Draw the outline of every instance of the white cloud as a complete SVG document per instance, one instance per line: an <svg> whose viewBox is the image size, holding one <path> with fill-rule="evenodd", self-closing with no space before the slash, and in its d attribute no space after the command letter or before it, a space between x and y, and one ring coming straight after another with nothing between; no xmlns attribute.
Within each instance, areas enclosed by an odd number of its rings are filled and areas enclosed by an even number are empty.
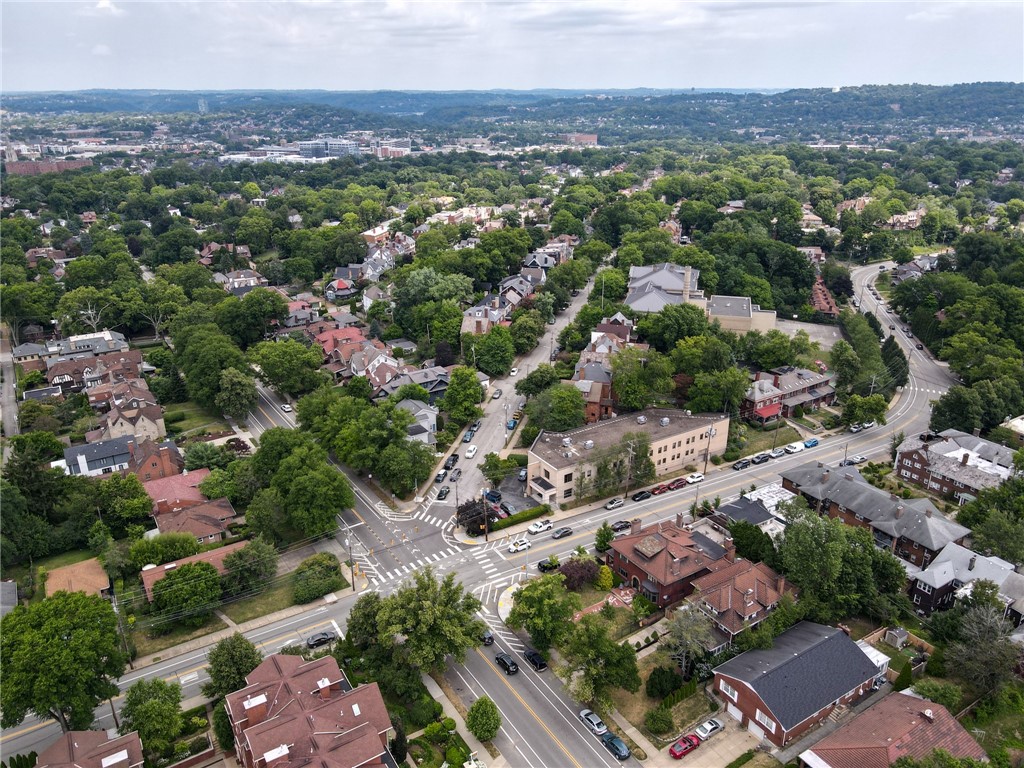
<svg viewBox="0 0 1024 768"><path fill-rule="evenodd" d="M92 55L96 56L105 57L112 55L112 50L108 45L104 44L96 44L91 50Z"/></svg>

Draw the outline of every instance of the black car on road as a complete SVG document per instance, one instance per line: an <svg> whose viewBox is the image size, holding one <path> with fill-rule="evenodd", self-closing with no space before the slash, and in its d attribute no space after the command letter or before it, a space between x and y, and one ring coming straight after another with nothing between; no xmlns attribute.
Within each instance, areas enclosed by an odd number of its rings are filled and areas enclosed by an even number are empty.
<svg viewBox="0 0 1024 768"><path fill-rule="evenodd" d="M621 532L630 529L631 525L630 521L624 520L620 520L613 522L610 526L613 532Z"/></svg>
<svg viewBox="0 0 1024 768"><path fill-rule="evenodd" d="M446 460L444 464L444 469L451 470L455 466L459 459L459 454L456 453L449 456Z"/></svg>
<svg viewBox="0 0 1024 768"><path fill-rule="evenodd" d="M635 494L631 497L633 501L637 502L646 500L651 498L652 494L648 491L644 490L639 492Z"/></svg>
<svg viewBox="0 0 1024 768"><path fill-rule="evenodd" d="M546 661L540 653L533 649L526 649L524 652L524 656L537 672L542 672L548 668Z"/></svg>
<svg viewBox="0 0 1024 768"><path fill-rule="evenodd" d="M560 564L556 558L554 561L550 558L538 562L537 567L542 573L550 572L558 569Z"/></svg>
<svg viewBox="0 0 1024 768"><path fill-rule="evenodd" d="M749 468L751 465L751 461L748 459L741 459L732 465L732 470L741 470Z"/></svg>
<svg viewBox="0 0 1024 768"><path fill-rule="evenodd" d="M572 528L568 527L561 527L557 529L552 533L552 539L560 539L568 536L572 534Z"/></svg>
<svg viewBox="0 0 1024 768"><path fill-rule="evenodd" d="M313 649L333 642L337 639L337 635L331 631L324 631L309 636L306 640L306 644L308 648Z"/></svg>
<svg viewBox="0 0 1024 768"><path fill-rule="evenodd" d="M498 653L495 658L496 663L505 671L506 675L514 675L519 671L519 667L509 654L505 653Z"/></svg>

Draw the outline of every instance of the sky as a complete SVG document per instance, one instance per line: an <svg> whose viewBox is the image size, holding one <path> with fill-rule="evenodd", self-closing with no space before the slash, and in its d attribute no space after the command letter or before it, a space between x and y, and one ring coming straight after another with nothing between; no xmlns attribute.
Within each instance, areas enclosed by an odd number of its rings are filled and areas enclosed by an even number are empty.
<svg viewBox="0 0 1024 768"><path fill-rule="evenodd" d="M900 2L877 1L733 0L307 0L272 2L221 0L84 0L77 2L38 0L0 0L0 88L3 92L103 88L184 89L465 90L555 88L795 88L907 83L934 84L1024 80L1024 0Z"/></svg>

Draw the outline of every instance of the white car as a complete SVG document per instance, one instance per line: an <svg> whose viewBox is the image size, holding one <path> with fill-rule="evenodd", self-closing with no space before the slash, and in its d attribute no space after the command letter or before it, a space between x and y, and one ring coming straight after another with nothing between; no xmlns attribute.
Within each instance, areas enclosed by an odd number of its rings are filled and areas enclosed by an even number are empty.
<svg viewBox="0 0 1024 768"><path fill-rule="evenodd" d="M293 411L293 409L291 405L287 403L285 403L281 405L281 411L289 413Z"/></svg>
<svg viewBox="0 0 1024 768"><path fill-rule="evenodd" d="M517 376L518 372L518 367L514 367L510 370L509 375L510 377L514 377Z"/></svg>
<svg viewBox="0 0 1024 768"><path fill-rule="evenodd" d="M795 454L803 451L806 448L802 442L794 442L784 447L784 451L789 454Z"/></svg>
<svg viewBox="0 0 1024 768"><path fill-rule="evenodd" d="M479 448L475 444L471 444L467 449L465 453L465 458L469 459L473 458L476 454Z"/></svg>
<svg viewBox="0 0 1024 768"><path fill-rule="evenodd" d="M865 430L873 428L877 424L872 420L870 421L864 422L860 424L861 430Z"/></svg>
<svg viewBox="0 0 1024 768"><path fill-rule="evenodd" d="M855 465L863 463L868 460L866 456L862 455L854 455L851 460Z"/></svg>
<svg viewBox="0 0 1024 768"><path fill-rule="evenodd" d="M702 482L704 479L704 475L698 472L687 475L685 479L687 484L694 484Z"/></svg>
<svg viewBox="0 0 1024 768"><path fill-rule="evenodd" d="M538 534L551 529L553 523L549 520L544 520L542 521L537 521L531 524L528 529L528 533L533 534Z"/></svg>
<svg viewBox="0 0 1024 768"><path fill-rule="evenodd" d="M621 498L614 498L605 503L605 509L609 510L613 510L622 507L625 501Z"/></svg>
<svg viewBox="0 0 1024 768"><path fill-rule="evenodd" d="M509 543L508 552L511 553L516 553L528 550L533 545L530 541L524 538L523 539L513 540Z"/></svg>

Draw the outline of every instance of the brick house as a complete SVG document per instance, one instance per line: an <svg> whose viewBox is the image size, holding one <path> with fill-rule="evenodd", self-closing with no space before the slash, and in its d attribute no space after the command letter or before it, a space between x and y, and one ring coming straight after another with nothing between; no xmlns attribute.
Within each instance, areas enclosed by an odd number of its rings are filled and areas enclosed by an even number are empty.
<svg viewBox="0 0 1024 768"><path fill-rule="evenodd" d="M694 605L713 620L718 638L717 647L729 646L738 634L748 628L754 628L773 611L784 594L788 593L795 597L795 590L787 584L785 578L763 563L754 563L741 558L713 572L692 581L694 592Z"/></svg>
<svg viewBox="0 0 1024 768"><path fill-rule="evenodd" d="M766 739L778 747L784 747L821 722L838 707L848 705L870 691L880 670L863 650L843 630L802 620L775 639L772 648L748 651L714 668L713 693L722 699L728 713L759 739Z"/></svg>
<svg viewBox="0 0 1024 768"><path fill-rule="evenodd" d="M184 460L177 446L171 441L157 442L150 440L141 440L132 451L127 471L133 474L143 483L154 480L180 475L184 467Z"/></svg>
<svg viewBox="0 0 1024 768"><path fill-rule="evenodd" d="M153 479L143 482L143 487L152 500L154 512L160 513L180 508L205 501L206 497L197 488L210 473L208 467L195 470Z"/></svg>
<svg viewBox="0 0 1024 768"><path fill-rule="evenodd" d="M969 758L981 762L988 762L986 752L943 705L897 692L883 698L799 755L800 765L806 768L887 768L902 757L923 761L939 748L957 759Z"/></svg>
<svg viewBox="0 0 1024 768"><path fill-rule="evenodd" d="M161 580L171 571L183 565L199 562L205 562L213 565L219 574L223 575L225 571L224 560L227 556L247 545L248 541L240 541L228 545L157 566L146 565L140 574L148 602L152 602L154 597L153 590L155 584Z"/></svg>
<svg viewBox="0 0 1024 768"><path fill-rule="evenodd" d="M798 406L805 410L816 410L820 407L834 404L836 395L832 382L833 374L828 372L823 373L788 366L766 371L758 372L740 405L740 414L742 418L764 424L776 420L781 415L788 418Z"/></svg>
<svg viewBox="0 0 1024 768"><path fill-rule="evenodd" d="M1014 473L1012 449L961 431L949 429L925 441L919 436L908 437L898 446L895 466L900 476L909 483L941 495L954 498L962 505L976 497L981 490L999 486Z"/></svg>
<svg viewBox="0 0 1024 768"><path fill-rule="evenodd" d="M142 768L144 756L143 747L137 731L110 739L104 730L66 731L36 757L35 768Z"/></svg>
<svg viewBox="0 0 1024 768"><path fill-rule="evenodd" d="M235 738L236 755L243 768L285 768L289 766L313 764L323 768L368 768L397 765L387 748L392 731L391 721L377 684L371 683L353 689L333 657L327 656L306 663L301 657L274 654L268 657L246 677L247 686L225 697L225 706Z"/></svg>
<svg viewBox="0 0 1024 768"><path fill-rule="evenodd" d="M903 561L917 569L926 567L944 547L951 543L962 543L970 533L970 529L949 520L927 499L901 499L867 483L853 466L834 471L816 462L781 471L783 489L803 496L814 510L839 519L846 524L870 529L876 545L891 552Z"/></svg>
<svg viewBox="0 0 1024 768"><path fill-rule="evenodd" d="M730 538L720 544L704 533L684 524L682 514L677 514L675 521L663 521L643 528L639 519L635 519L629 532L614 539L605 557L606 564L623 579L625 584L636 589L659 608L677 603L693 593L695 580L726 568L735 558L735 548Z"/></svg>
<svg viewBox="0 0 1024 768"><path fill-rule="evenodd" d="M1017 573L1013 564L997 557L982 555L955 543L949 543L926 568L917 574L909 590L910 597L917 610L926 615L953 607L956 600L970 595L975 584L982 580L995 584L998 590L997 598L1004 607L1004 616L1016 626L1020 626L1024 620L1024 575Z"/></svg>
<svg viewBox="0 0 1024 768"><path fill-rule="evenodd" d="M154 515L155 522L160 533L186 533L195 537L200 544L207 544L223 540L228 532L228 527L237 514L227 497L210 501L205 501Z"/></svg>

